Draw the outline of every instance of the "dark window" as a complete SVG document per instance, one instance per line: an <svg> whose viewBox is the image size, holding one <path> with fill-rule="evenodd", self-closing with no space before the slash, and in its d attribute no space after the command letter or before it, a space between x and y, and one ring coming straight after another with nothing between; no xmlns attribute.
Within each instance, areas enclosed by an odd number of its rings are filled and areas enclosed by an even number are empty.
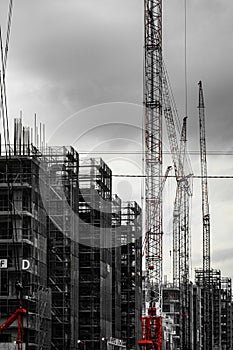
<svg viewBox="0 0 233 350"><path fill-rule="evenodd" d="M12 234L13 230L12 227L12 223L8 221L4 221L6 222L0 222L0 239L10 239L12 238Z"/></svg>
<svg viewBox="0 0 233 350"><path fill-rule="evenodd" d="M11 341L11 334L0 334L0 343L10 343Z"/></svg>
<svg viewBox="0 0 233 350"><path fill-rule="evenodd" d="M7 192L3 193L5 192L1 192L0 201L0 211L8 211L9 209L9 197Z"/></svg>
<svg viewBox="0 0 233 350"><path fill-rule="evenodd" d="M1 283L0 287L1 295L3 296L7 296L9 293L8 287L7 272L2 270L1 271Z"/></svg>

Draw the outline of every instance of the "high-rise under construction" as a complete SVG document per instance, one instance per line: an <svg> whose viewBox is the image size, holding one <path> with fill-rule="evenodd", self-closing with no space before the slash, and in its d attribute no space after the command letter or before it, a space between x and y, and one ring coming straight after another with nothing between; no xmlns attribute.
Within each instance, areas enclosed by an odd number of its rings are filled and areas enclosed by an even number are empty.
<svg viewBox="0 0 233 350"><path fill-rule="evenodd" d="M23 308L26 312L20 323L21 349L45 350L82 349L89 350L104 349L126 349L126 344L132 348L138 335L142 301L141 296L141 210L136 202L123 204L118 196L112 196L112 171L102 159L91 159L80 161L78 153L71 147L45 147L40 150L29 143L23 143L18 132L13 153L8 159L3 153L0 158L0 190L1 194L0 209L0 225L1 296L1 324L12 316L16 310ZM15 349L15 344L19 344L19 325L16 319L0 333L1 349ZM128 311L130 317L126 323L124 314ZM19 123L22 130L21 121L15 120L15 128Z"/></svg>
<svg viewBox="0 0 233 350"><path fill-rule="evenodd" d="M40 158L30 149L16 141L13 154L8 159L3 153L0 157L0 222L0 257L1 265L0 274L1 278L0 291L0 300L1 324L18 309L24 306L27 311L27 315L23 325L24 342L31 350L41 349L50 350L51 338L51 291L48 287L47 280L48 276L47 261L47 231L46 222L47 214L40 194L39 181L41 169L40 166ZM17 342L20 329L13 323L10 329L0 333L0 342L8 344Z"/></svg>

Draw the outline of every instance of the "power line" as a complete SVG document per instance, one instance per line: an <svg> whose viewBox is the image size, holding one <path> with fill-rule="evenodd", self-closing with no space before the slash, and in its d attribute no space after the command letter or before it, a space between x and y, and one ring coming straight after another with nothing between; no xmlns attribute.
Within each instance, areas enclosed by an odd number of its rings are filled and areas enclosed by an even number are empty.
<svg viewBox="0 0 233 350"><path fill-rule="evenodd" d="M112 155L116 154L117 155L140 155L144 153L141 151L124 151L118 150L116 151L99 151L93 152L85 151L77 152L81 155L99 155L101 154ZM211 155L228 156L232 156L233 154L233 150L228 151L214 150L210 150L212 151L207 151L207 155ZM193 150L188 152L189 155L199 155L200 153L200 152L196 150ZM163 154L170 155L173 153L169 151L163 151Z"/></svg>
<svg viewBox="0 0 233 350"><path fill-rule="evenodd" d="M112 174L112 177L121 177L138 178L145 178L146 176L147 175L133 174ZM233 175L208 175L207 178L212 179L233 179ZM204 178L200 175L192 175L191 177L197 179L199 179ZM168 178L176 178L176 176L174 175L169 175ZM163 178L165 176L159 176ZM158 177L157 175L153 177ZM154 176L149 176L152 177Z"/></svg>

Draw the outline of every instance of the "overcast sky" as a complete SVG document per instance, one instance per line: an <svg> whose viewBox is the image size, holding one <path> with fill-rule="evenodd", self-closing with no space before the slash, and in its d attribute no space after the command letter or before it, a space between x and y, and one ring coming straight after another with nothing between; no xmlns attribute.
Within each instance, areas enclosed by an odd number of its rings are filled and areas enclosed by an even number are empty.
<svg viewBox="0 0 233 350"><path fill-rule="evenodd" d="M24 124L32 126L34 113L37 113L38 120L46 124L47 141L51 144L72 144L80 151L141 151L143 52L143 0L43 0L37 1L22 0L14 2L12 27L7 68L7 85L10 125L22 109ZM198 81L203 80L206 108L207 150L232 151L233 113L233 42L232 38L233 28L233 0L187 1L187 50L188 72L188 148L197 152L199 147L198 112ZM233 179L209 179L209 193L211 221L212 266L221 270L223 274L233 277L233 244L232 237L233 217L232 213ZM179 0L165 0L163 6L163 52L181 120L185 113L184 64L184 2ZM193 267L201 267L201 239L202 235L201 214L200 181L194 179L194 191L192 213L192 245ZM141 155L102 155L115 173L141 173ZM232 156L208 155L208 175L232 175ZM124 200L140 198L140 180L117 179L114 184L114 188ZM172 208L165 210L165 252L171 250L171 222ZM6 33L8 0L1 0L0 5L0 19L4 38ZM174 198L172 179L168 179L164 192L172 205ZM191 156L194 175L200 175L199 157ZM171 159L165 156L164 169L171 164ZM170 263L167 258L164 269L169 275ZM164 140L164 149L169 150L168 143Z"/></svg>

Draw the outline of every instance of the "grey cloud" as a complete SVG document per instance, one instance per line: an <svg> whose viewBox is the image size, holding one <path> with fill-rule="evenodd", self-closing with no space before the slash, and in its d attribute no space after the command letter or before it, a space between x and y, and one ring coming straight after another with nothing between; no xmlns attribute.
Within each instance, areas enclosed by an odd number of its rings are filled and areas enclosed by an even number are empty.
<svg viewBox="0 0 233 350"><path fill-rule="evenodd" d="M10 115L12 119L21 108L24 113L24 123L32 125L33 114L37 112L40 120L46 124L48 137L52 134L56 126L61 126L52 140L57 143L67 143L77 139L78 135L96 125L96 121L103 122L121 121L133 123L135 117L140 126L141 115L132 109L121 111L96 111L96 116L83 114L80 118L74 117L70 123L66 124L68 117L83 108L104 102L119 101L142 103L143 51L143 0L56 0L43 0L37 1L21 0L14 3L14 8L7 74L8 97ZM206 117L207 149L232 150L233 112L233 81L232 77L233 63L232 18L233 4L231 0L211 0L211 5L209 1L195 0L187 3L188 108L188 147L192 150L199 150L198 109L198 99L197 82L203 80L206 105ZM164 27L164 55L181 119L185 114L184 105L184 14L183 2L176 0L164 1L163 23ZM218 201L226 205L227 209L231 208L231 194L229 182L210 181L210 201ZM120 129L105 128L92 135L93 144L112 138L120 133ZM220 174L228 168L230 173L229 158L219 160L216 156L216 170ZM7 1L0 1L0 21L5 32ZM194 209L201 207L200 188L195 179L195 189L199 193L194 195ZM200 173L198 156L192 158L195 167L193 173ZM231 226L226 228L225 223L218 222L223 231L231 231ZM127 130L128 139L133 140L134 132ZM215 246L222 240L216 233ZM90 143L85 139L82 146L89 147ZM201 230L194 235L201 240ZM108 147L112 149L117 145L109 142ZM208 159L208 166L213 170L212 161ZM202 219L194 217L195 224ZM219 254L219 259L224 259L224 254ZM211 217L216 217L215 213L211 211ZM220 264L222 260L215 260ZM134 138L138 141L138 135Z"/></svg>
<svg viewBox="0 0 233 350"><path fill-rule="evenodd" d="M227 247L223 249L217 249L213 251L213 263L224 263L229 261L233 261L233 247Z"/></svg>

